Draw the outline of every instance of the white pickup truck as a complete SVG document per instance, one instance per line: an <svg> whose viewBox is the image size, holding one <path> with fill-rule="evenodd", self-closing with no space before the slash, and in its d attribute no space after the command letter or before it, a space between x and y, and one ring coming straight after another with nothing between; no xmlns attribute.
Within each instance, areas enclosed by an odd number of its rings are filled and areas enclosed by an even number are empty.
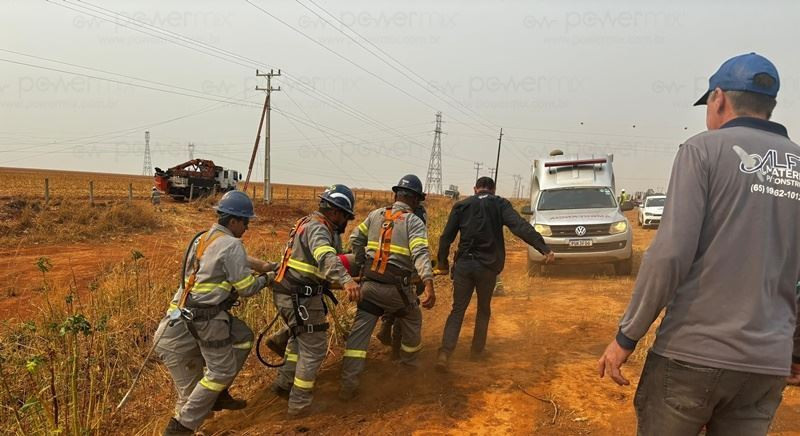
<svg viewBox="0 0 800 436"><path fill-rule="evenodd" d="M578 156L570 157L555 152L548 158L534 161L532 183L531 204L523 209L523 213L531 216L530 221L556 255L556 264L613 264L616 275L630 275L632 271L632 229L623 212L634 208L631 202L619 206L615 197L615 185L613 169L613 155L582 157ZM528 272L531 277L542 271L544 257L534 249L528 248Z"/></svg>

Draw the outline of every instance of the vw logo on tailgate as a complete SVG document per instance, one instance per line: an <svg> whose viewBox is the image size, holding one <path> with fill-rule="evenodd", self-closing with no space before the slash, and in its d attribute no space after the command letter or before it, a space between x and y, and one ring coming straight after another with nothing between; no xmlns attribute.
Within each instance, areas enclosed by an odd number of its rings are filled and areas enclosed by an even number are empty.
<svg viewBox="0 0 800 436"><path fill-rule="evenodd" d="M578 236L583 236L585 235L587 231L586 227L582 226L577 226L575 229L575 234Z"/></svg>

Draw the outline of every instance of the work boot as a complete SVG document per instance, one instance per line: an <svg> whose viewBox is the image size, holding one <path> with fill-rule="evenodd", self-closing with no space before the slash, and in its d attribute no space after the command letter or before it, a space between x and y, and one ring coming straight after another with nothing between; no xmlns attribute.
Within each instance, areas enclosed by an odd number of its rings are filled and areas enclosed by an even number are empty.
<svg viewBox="0 0 800 436"><path fill-rule="evenodd" d="M288 400L290 396L291 390L292 389L287 389L280 386L276 384L272 384L270 388L270 391L279 397Z"/></svg>
<svg viewBox="0 0 800 436"><path fill-rule="evenodd" d="M190 436L194 434L194 431L184 426L178 421L174 418L175 417L171 418L163 432L163 436Z"/></svg>
<svg viewBox="0 0 800 436"><path fill-rule="evenodd" d="M238 400L232 397L227 388L220 393L212 407L212 411L231 410L240 410L246 407L246 400Z"/></svg>
<svg viewBox="0 0 800 436"><path fill-rule="evenodd" d="M349 388L341 387L338 394L338 398L341 400L346 402L351 400L355 398L358 394L358 392L357 388Z"/></svg>
<svg viewBox="0 0 800 436"><path fill-rule="evenodd" d="M377 334L376 333L376 338L384 345L388 346L392 344L392 324L387 322L383 321Z"/></svg>
<svg viewBox="0 0 800 436"><path fill-rule="evenodd" d="M309 416L320 412L324 410L322 406L316 403L310 405L299 409L288 408L287 415L289 419L297 419L304 418Z"/></svg>
<svg viewBox="0 0 800 436"><path fill-rule="evenodd" d="M443 373L448 371L449 361L449 356L445 351L440 351L437 358L437 361L435 365L435 369L439 372Z"/></svg>
<svg viewBox="0 0 800 436"><path fill-rule="evenodd" d="M267 337L266 345L272 352L281 357L284 357L288 343L288 341L284 341L284 335L278 334Z"/></svg>

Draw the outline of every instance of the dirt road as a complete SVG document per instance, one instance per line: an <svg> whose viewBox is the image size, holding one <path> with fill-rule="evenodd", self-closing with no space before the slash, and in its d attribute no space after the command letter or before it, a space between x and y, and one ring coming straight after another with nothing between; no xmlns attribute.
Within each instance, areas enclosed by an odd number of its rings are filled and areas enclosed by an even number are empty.
<svg viewBox="0 0 800 436"><path fill-rule="evenodd" d="M438 283L440 299L435 309L425 313L423 349L420 367L411 373L390 362L386 349L373 339L361 395L350 403L342 403L336 398L340 365L330 358L320 375L314 400L325 408L321 413L303 420L286 420L284 401L264 391L272 374L251 361L244 376L261 380L257 383L235 384L234 391L251 399L251 405L245 411L220 413L204 427L208 434L436 434L591 434L614 435L636 433L632 399L646 348L639 349L624 370L634 384L630 387L618 387L609 380L597 379L595 361L616 332L616 324L628 300L634 279L614 277L610 268L595 268L578 274L556 269L547 277L530 279L524 273L524 246L515 241L508 246L509 258L503 277L509 295L494 299L488 349L493 353L485 363L470 362L467 357L474 319L474 302L469 311L450 373L443 376L432 369L444 322L450 306L450 282L442 277ZM771 434L779 435L800 434L800 388L787 389ZM656 231L637 229L635 237L637 264Z"/></svg>
<svg viewBox="0 0 800 436"><path fill-rule="evenodd" d="M597 379L595 361L615 332L617 323L633 288L633 277L615 278L610 267L588 268L579 272L555 268L544 277L528 278L525 272L525 246L517 240L509 240L507 265L502 277L508 294L494 299L488 347L492 354L486 362L470 362L467 358L474 320L474 305L469 309L450 373L442 375L432 370L443 326L451 305L451 282L444 276L437 279L439 301L436 308L424 313L423 349L419 368L411 372L390 362L387 350L376 341L372 341L361 395L350 403L342 403L336 398L340 366L338 356L330 356L322 369L314 399L325 410L305 420L286 420L285 403L266 391L275 373L262 367L253 356L232 388L234 394L248 399L251 405L243 411L218 413L202 429L208 434L426 434L553 434L635 434L635 421L632 399L649 337L645 339L624 370L633 383L632 387L618 387L608 380ZM73 274L78 283L93 280L106 268L130 256L132 247L149 256L159 251L174 252L177 260L182 250L182 239L173 236L192 234L190 220L152 234L134 235L89 244L81 243L57 246L7 247L0 250L0 276L7 289L27 289L16 296L0 295L0 316L24 318L42 297L34 289L40 274L34 265L39 256L49 256L56 264L49 276L53 281L70 280ZM158 434L169 415L173 399L169 392L169 378L161 366L154 366L158 392L139 407L134 407L125 433ZM800 388L787 389L772 432L778 435L800 434ZM275 217L249 235L248 247L257 246L260 239L282 237L279 233L289 226L298 209L275 210ZM636 228L634 245L637 264L656 231Z"/></svg>

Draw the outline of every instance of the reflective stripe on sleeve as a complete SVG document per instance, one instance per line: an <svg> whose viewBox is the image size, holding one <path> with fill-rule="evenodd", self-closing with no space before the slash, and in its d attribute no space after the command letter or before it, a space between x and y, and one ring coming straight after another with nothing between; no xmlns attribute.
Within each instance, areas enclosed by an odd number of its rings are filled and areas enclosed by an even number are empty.
<svg viewBox="0 0 800 436"><path fill-rule="evenodd" d="M247 274L244 278L234 283L233 282L233 287L237 289L243 289L248 287L252 285L256 281L255 277L251 274Z"/></svg>
<svg viewBox="0 0 800 436"><path fill-rule="evenodd" d="M298 356L297 354L289 353L288 352L285 354L285 358L287 362L297 362L298 360Z"/></svg>
<svg viewBox="0 0 800 436"><path fill-rule="evenodd" d="M368 228L366 224L366 222L363 222L358 225L358 227L359 231L364 235L366 236L368 233Z"/></svg>
<svg viewBox="0 0 800 436"><path fill-rule="evenodd" d="M303 380L295 376L294 381L294 386L297 387L304 389L312 389L314 386L314 381L309 381Z"/></svg>
<svg viewBox="0 0 800 436"><path fill-rule="evenodd" d="M295 259L290 259L287 263L289 267L298 271L303 272L317 276L320 276L321 274L316 266L299 261Z"/></svg>
<svg viewBox="0 0 800 436"><path fill-rule="evenodd" d="M426 238L416 237L411 239L409 246L410 250L413 250L415 247L420 246L427 247L429 246L428 241Z"/></svg>
<svg viewBox="0 0 800 436"><path fill-rule="evenodd" d="M209 390L216 392L220 392L224 390L227 386L226 384L218 383L207 378L208 377L203 377L199 382L201 385Z"/></svg>
<svg viewBox="0 0 800 436"><path fill-rule="evenodd" d="M323 245L318 247L314 250L312 254L315 260L318 262L325 253L331 253L336 254L336 249L333 247L329 245Z"/></svg>
<svg viewBox="0 0 800 436"><path fill-rule="evenodd" d="M406 344L401 343L401 350L408 353L415 353L421 350L423 347L422 343L420 341L420 344L416 346L413 347L405 345Z"/></svg>
<svg viewBox="0 0 800 436"><path fill-rule="evenodd" d="M343 357L360 358L365 359L367 355L367 351L365 350L347 349L344 352Z"/></svg>
<svg viewBox="0 0 800 436"><path fill-rule="evenodd" d="M253 345L251 341L246 341L248 342L236 343L231 346L235 349L242 349L244 350L251 349Z"/></svg>

